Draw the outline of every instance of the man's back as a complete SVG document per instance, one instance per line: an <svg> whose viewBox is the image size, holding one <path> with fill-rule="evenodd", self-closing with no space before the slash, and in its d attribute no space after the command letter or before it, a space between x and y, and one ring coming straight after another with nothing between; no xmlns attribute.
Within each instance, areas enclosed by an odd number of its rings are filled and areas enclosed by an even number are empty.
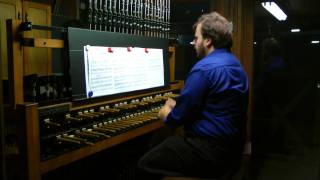
<svg viewBox="0 0 320 180"><path fill-rule="evenodd" d="M176 106L168 116L167 121L173 121L178 122L187 121L187 128L193 131L198 135L206 137L212 137L220 140L222 139L229 140L243 136L245 123L245 116L247 107L248 95L248 79L239 61L230 53L223 49L216 49L216 50L197 63L192 69L187 79L185 87L177 101Z"/></svg>

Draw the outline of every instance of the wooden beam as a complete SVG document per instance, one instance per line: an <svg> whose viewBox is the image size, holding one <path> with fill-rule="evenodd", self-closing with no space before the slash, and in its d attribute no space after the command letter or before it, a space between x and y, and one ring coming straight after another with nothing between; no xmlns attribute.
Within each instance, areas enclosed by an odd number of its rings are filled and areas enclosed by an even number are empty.
<svg viewBox="0 0 320 180"><path fill-rule="evenodd" d="M52 48L64 48L64 42L63 40L55 39L49 39L35 38L34 41L34 47L44 47L49 48L47 47Z"/></svg>
<svg viewBox="0 0 320 180"><path fill-rule="evenodd" d="M14 20L10 19L6 21L7 35L7 39L8 61L8 72L9 94L9 104L14 108L15 108L17 104L21 104L24 102L23 93L23 51L20 45L20 37L21 35L18 30L21 23L21 21L19 20Z"/></svg>
<svg viewBox="0 0 320 180"><path fill-rule="evenodd" d="M64 41L59 39L55 39L39 38L24 38L24 41L23 45L26 46L32 47L49 48L64 48Z"/></svg>

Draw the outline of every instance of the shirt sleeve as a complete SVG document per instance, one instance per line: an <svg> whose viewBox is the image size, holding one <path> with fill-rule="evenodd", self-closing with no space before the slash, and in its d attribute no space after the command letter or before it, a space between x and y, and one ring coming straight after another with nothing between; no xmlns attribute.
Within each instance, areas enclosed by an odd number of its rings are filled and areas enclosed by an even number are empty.
<svg viewBox="0 0 320 180"><path fill-rule="evenodd" d="M199 71L192 71L189 75L185 83L185 85L179 97L177 98L176 105L173 109L168 115L164 121L167 126L171 127L176 127L182 125L185 121L192 120L197 114L203 105L204 100L206 95L209 88L209 82L205 75L203 71L197 70Z"/></svg>

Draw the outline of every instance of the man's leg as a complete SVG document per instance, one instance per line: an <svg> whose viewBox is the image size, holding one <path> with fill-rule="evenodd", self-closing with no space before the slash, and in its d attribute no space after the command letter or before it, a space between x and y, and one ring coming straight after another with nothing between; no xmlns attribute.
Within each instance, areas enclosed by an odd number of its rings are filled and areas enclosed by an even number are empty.
<svg viewBox="0 0 320 180"><path fill-rule="evenodd" d="M139 160L138 165L141 169L150 173L159 174L167 176L183 176L206 177L218 177L224 175L237 161L238 157L237 153L234 152L236 148L231 148L215 142L211 139L207 139L199 137L171 136L148 152Z"/></svg>

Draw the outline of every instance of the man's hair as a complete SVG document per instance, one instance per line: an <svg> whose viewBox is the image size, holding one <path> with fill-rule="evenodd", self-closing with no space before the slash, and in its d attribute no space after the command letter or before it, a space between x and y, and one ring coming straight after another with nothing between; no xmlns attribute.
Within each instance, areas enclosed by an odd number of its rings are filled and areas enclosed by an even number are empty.
<svg viewBox="0 0 320 180"><path fill-rule="evenodd" d="M197 26L197 25L201 24L201 33L204 38L210 38L212 39L214 48L230 48L232 45L232 32L233 30L232 23L218 13L216 12L210 12L212 13L204 14L198 18L197 22L193 25L193 29L195 30Z"/></svg>

